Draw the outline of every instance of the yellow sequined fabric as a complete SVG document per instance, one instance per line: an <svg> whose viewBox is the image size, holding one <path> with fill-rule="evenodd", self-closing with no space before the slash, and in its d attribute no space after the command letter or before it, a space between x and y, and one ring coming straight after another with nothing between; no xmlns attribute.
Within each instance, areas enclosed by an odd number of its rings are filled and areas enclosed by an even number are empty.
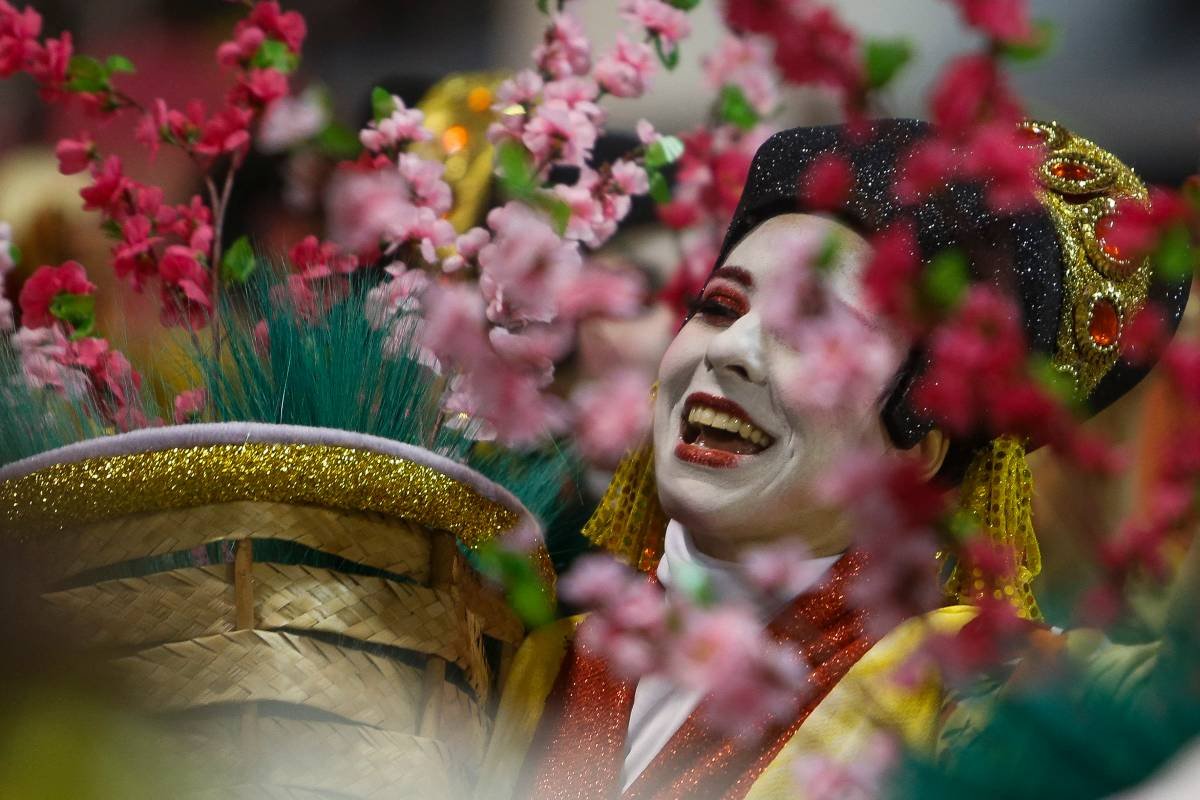
<svg viewBox="0 0 1200 800"><path fill-rule="evenodd" d="M596 510L583 528L583 535L598 546L603 547L642 571L649 571L661 556L663 539L668 519L659 502L654 469L654 451L651 444L646 444L627 455L620 463Z"/></svg>
<svg viewBox="0 0 1200 800"><path fill-rule="evenodd" d="M1104 237L1120 200L1148 201L1146 186L1128 166L1089 140L1077 136L1055 122L1028 121L1021 126L1045 146L1046 154L1035 174L1043 189L1038 196L1055 223L1064 257L1065 269L1063 278L1064 298L1053 365L1074 379L1078 395L1087 398L1116 363L1119 353L1119 341L1126 324L1146 303L1151 271L1148 257L1135 261Z"/></svg>
<svg viewBox="0 0 1200 800"><path fill-rule="evenodd" d="M1015 437L1005 436L996 439L976 454L968 469L961 488L961 503L993 543L1013 553L1012 569L998 581L989 580L980 568L961 563L955 566L946 585L947 593L958 602L968 602L990 593L997 599L1007 599L1015 605L1020 616L1027 619L1040 619L1041 615L1031 588L1031 581L1041 572L1041 555L1033 527L1031 506L1032 476L1025 458L1025 447Z"/></svg>

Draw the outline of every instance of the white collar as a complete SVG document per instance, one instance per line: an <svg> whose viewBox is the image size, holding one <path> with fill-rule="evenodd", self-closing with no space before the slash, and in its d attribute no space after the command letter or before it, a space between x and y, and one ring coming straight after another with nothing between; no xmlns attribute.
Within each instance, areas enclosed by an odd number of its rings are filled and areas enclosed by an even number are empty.
<svg viewBox="0 0 1200 800"><path fill-rule="evenodd" d="M657 569L658 580L670 595L680 576L690 571L699 571L706 580L715 600L720 603L744 604L754 608L762 621L766 622L791 601L820 581L841 555L809 559L806 563L809 578L800 585L792 587L793 593L785 597L764 593L751 583L740 563L718 559L701 552L688 532L678 521L671 520L666 529L663 554Z"/></svg>

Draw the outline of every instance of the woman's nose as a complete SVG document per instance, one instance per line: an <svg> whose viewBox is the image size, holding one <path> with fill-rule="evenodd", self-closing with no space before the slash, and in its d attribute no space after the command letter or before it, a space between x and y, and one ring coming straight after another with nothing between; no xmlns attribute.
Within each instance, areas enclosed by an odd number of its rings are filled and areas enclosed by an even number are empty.
<svg viewBox="0 0 1200 800"><path fill-rule="evenodd" d="M758 314L752 312L741 316L729 326L712 337L705 354L705 362L709 369L715 372L732 374L744 380L758 384L765 383L766 375L761 322Z"/></svg>

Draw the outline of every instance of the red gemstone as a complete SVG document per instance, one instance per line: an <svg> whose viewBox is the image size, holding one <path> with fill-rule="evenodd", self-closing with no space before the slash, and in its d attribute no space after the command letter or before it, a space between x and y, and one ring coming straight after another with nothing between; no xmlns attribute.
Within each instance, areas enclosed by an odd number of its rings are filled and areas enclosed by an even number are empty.
<svg viewBox="0 0 1200 800"><path fill-rule="evenodd" d="M1048 132L1043 129L1025 126L1018 128L1018 138L1021 144L1028 146L1036 146L1046 143L1049 137Z"/></svg>
<svg viewBox="0 0 1200 800"><path fill-rule="evenodd" d="M1088 328L1089 334L1093 342L1100 347L1110 347L1117 342L1120 331L1120 324L1119 313L1114 303L1110 299L1102 298L1095 301L1092 307Z"/></svg>
<svg viewBox="0 0 1200 800"><path fill-rule="evenodd" d="M1116 223L1116 218L1112 215L1105 215L1098 220L1095 225L1095 232L1096 240L1104 254L1110 258L1119 261L1123 260L1123 254L1121 248L1117 245L1109 241L1107 237L1110 235Z"/></svg>
<svg viewBox="0 0 1200 800"><path fill-rule="evenodd" d="M1064 180L1080 182L1089 180L1095 177L1095 173L1090 167L1085 164L1069 161L1058 161L1053 164L1050 169L1051 173L1056 177Z"/></svg>

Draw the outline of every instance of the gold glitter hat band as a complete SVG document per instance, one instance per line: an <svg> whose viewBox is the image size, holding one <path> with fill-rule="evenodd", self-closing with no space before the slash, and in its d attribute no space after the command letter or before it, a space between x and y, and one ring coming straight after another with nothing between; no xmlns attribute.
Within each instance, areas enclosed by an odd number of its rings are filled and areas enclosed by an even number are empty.
<svg viewBox="0 0 1200 800"><path fill-rule="evenodd" d="M467 547L474 548L501 535L540 541L540 527L526 508L507 491L467 467L423 449L384 439L337 430L250 423L214 423L151 429L87 441L44 453L0 469L0 528L20 535L139 512L239 501L263 501L303 504L355 511L370 511L406 519L453 534ZM538 561L550 567L541 546Z"/></svg>

